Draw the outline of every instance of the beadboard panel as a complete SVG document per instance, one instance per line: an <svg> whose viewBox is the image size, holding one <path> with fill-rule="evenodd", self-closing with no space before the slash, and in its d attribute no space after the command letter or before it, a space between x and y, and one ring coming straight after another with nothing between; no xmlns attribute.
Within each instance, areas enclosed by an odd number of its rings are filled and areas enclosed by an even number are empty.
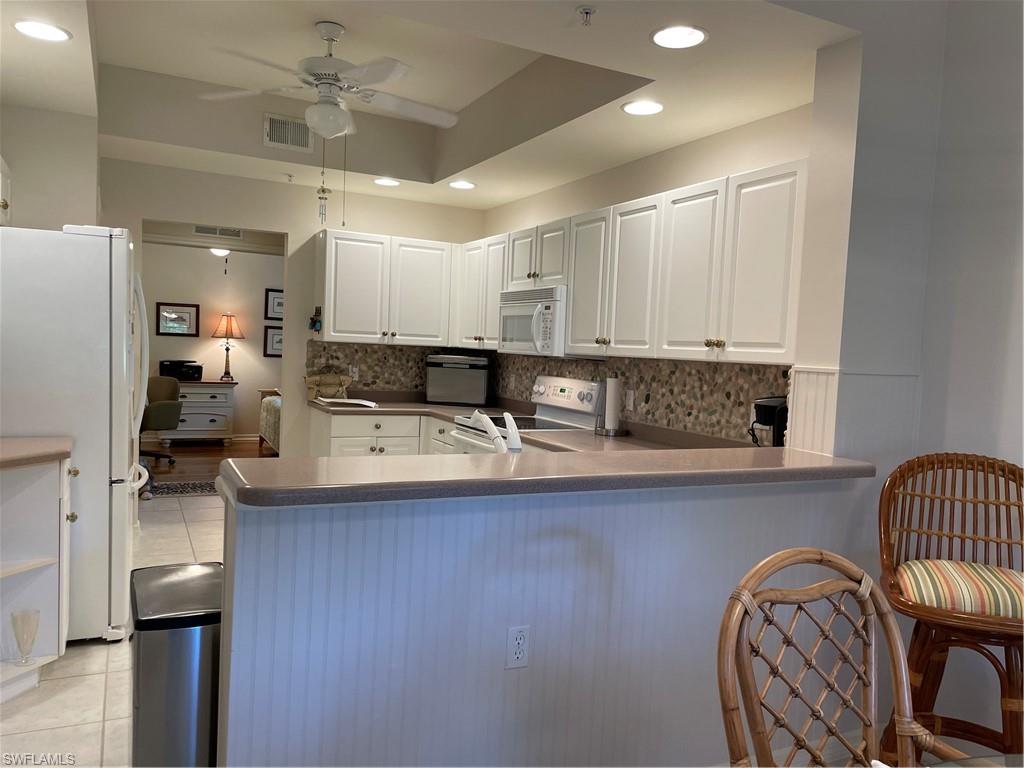
<svg viewBox="0 0 1024 768"><path fill-rule="evenodd" d="M233 765L478 765L664 765L720 763L726 759L715 675L717 630L730 590L753 564L777 549L800 544L829 547L869 564L874 556L867 547L850 552L845 530L863 524L864 511L849 504L859 481L507 497L275 509L244 507L228 509L228 524L238 526L225 551L232 605L225 615L221 761ZM507 628L530 625L529 666L504 670Z"/></svg>
<svg viewBox="0 0 1024 768"><path fill-rule="evenodd" d="M790 372L789 417L786 439L786 446L834 456L836 415L839 373L838 369L801 367L795 366Z"/></svg>

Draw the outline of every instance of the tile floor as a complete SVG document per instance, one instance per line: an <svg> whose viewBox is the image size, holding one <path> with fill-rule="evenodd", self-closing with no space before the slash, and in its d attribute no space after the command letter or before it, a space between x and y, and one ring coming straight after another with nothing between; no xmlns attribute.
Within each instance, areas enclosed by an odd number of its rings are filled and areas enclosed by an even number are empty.
<svg viewBox="0 0 1024 768"><path fill-rule="evenodd" d="M74 754L76 766L129 766L131 754L131 660L130 642L81 641L69 644L66 654L42 670L39 686L3 704L0 719L0 754ZM217 496L202 497L164 497L140 503L139 525L134 534L132 567L222 560L223 532L223 501Z"/></svg>

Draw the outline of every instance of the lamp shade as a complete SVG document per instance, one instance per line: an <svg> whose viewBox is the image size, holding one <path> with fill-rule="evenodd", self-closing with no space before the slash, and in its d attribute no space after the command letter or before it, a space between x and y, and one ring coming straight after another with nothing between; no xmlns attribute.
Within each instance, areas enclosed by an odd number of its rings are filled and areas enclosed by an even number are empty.
<svg viewBox="0 0 1024 768"><path fill-rule="evenodd" d="M211 337L215 338L240 339L245 338L241 330L233 313L223 313L216 330Z"/></svg>

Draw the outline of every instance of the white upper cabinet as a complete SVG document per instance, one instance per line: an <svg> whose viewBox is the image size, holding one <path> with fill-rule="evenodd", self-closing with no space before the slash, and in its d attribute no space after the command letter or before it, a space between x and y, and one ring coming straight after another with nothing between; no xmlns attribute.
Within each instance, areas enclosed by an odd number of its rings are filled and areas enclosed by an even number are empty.
<svg viewBox="0 0 1024 768"><path fill-rule="evenodd" d="M390 342L399 344L439 346L448 344L451 271L451 245L446 243L393 237L391 247L389 317L387 329Z"/></svg>
<svg viewBox="0 0 1024 768"><path fill-rule="evenodd" d="M506 234L464 244L453 261L451 308L451 324L450 345L478 349L496 349L498 341L498 304L505 277L507 248L509 239Z"/></svg>
<svg viewBox="0 0 1024 768"><path fill-rule="evenodd" d="M567 281L568 248L570 219L562 219L542 226L513 233L508 236L508 254L504 285L506 290L517 290L550 285L565 285Z"/></svg>
<svg viewBox="0 0 1024 768"><path fill-rule="evenodd" d="M722 178L668 192L663 197L663 232L658 284L659 288L657 338L657 357L705 360L716 359L717 349L712 342L717 333L726 184L726 179Z"/></svg>
<svg viewBox="0 0 1024 768"><path fill-rule="evenodd" d="M721 360L761 363L792 363L794 354L806 182L806 163L802 160L730 177L728 183L719 332Z"/></svg>
<svg viewBox="0 0 1024 768"><path fill-rule="evenodd" d="M535 264L535 254L537 239L537 229L533 228L509 234L508 239L508 253L506 274L504 286L506 290L515 290L532 288L535 284L533 275Z"/></svg>
<svg viewBox="0 0 1024 768"><path fill-rule="evenodd" d="M350 342L384 342L389 300L389 274L391 237L327 230L319 243L324 261L324 281L322 327L322 340L327 341Z"/></svg>
<svg viewBox="0 0 1024 768"><path fill-rule="evenodd" d="M610 355L633 357L650 357L655 355L656 280L661 242L662 210L663 196L657 195L612 207L611 232L608 266L605 335L606 352Z"/></svg>
<svg viewBox="0 0 1024 768"><path fill-rule="evenodd" d="M605 284L608 268L608 257L611 223L611 208L607 208L571 218L569 230L569 253L567 305L566 353L584 355L605 354L604 334L606 317L605 308Z"/></svg>
<svg viewBox="0 0 1024 768"><path fill-rule="evenodd" d="M499 323L499 305L500 293L503 287L503 272L507 258L508 242L508 235L500 235L486 239L484 250L484 279L481 323L484 349L497 349L500 334Z"/></svg>

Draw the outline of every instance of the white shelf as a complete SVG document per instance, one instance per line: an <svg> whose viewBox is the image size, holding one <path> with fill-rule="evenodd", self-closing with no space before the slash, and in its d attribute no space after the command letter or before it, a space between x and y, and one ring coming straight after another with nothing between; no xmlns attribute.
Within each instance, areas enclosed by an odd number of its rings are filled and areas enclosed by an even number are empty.
<svg viewBox="0 0 1024 768"><path fill-rule="evenodd" d="M44 568L57 563L58 559L54 557L40 558L25 560L10 561L0 564L0 579L22 573Z"/></svg>
<svg viewBox="0 0 1024 768"><path fill-rule="evenodd" d="M55 655L33 657L28 665L21 666L14 661L6 661L0 662L0 683L6 683L11 680L38 669L45 665L54 661L59 657Z"/></svg>

